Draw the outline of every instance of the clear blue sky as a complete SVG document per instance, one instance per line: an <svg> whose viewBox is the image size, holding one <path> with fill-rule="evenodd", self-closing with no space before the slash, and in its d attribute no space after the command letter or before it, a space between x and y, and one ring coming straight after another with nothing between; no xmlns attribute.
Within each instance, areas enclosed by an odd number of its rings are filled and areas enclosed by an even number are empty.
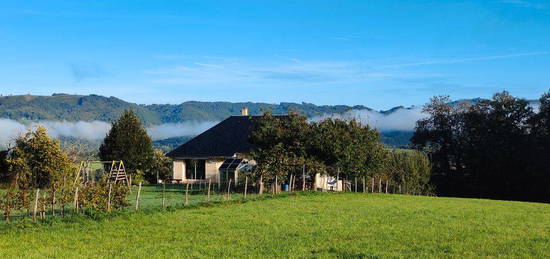
<svg viewBox="0 0 550 259"><path fill-rule="evenodd" d="M50 94L56 92L115 96L138 103L180 103L187 100L216 101L311 102L317 104L361 104L380 109L401 105L423 104L433 95L447 94L454 98L490 97L493 92L505 90L522 97L537 98L550 88L550 1L520 0L452 1L264 1L153 1L123 0L87 1L5 0L0 2L0 94Z"/></svg>

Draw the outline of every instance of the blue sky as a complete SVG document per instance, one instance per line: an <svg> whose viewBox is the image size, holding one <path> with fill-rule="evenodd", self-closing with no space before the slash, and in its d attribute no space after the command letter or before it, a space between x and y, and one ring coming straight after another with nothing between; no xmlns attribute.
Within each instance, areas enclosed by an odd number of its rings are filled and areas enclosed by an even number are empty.
<svg viewBox="0 0 550 259"><path fill-rule="evenodd" d="M445 1L214 1L140 1L136 0L98 1L17 1L5 0L0 2L0 94L50 94L57 92L114 96L137 103L179 103L190 100L211 101L309 102L317 104L360 104L379 109L385 109L398 105L414 105L426 103L431 96L446 94L454 98L490 97L494 92L505 90L524 98L537 98L550 88L550 2L529 0Z"/></svg>

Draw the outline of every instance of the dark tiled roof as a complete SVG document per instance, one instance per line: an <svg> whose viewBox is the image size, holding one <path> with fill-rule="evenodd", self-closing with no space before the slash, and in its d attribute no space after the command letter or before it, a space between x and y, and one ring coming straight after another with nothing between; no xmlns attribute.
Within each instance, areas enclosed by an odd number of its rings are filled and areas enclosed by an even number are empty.
<svg viewBox="0 0 550 259"><path fill-rule="evenodd" d="M230 157L237 153L249 153L256 149L255 145L249 143L249 137L255 126L260 116L231 116L223 121L168 153L167 156L174 158L199 157Z"/></svg>

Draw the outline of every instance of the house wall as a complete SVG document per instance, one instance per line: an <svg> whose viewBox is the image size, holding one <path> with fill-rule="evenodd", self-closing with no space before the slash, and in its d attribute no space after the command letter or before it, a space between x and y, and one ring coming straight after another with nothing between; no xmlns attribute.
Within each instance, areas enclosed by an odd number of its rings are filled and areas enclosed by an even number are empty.
<svg viewBox="0 0 550 259"><path fill-rule="evenodd" d="M175 180L184 180L185 178L185 162L182 160L174 160L173 163L173 177L171 177Z"/></svg>
<svg viewBox="0 0 550 259"><path fill-rule="evenodd" d="M219 172L219 168L222 164L224 160L222 159L208 159L206 162L206 172L205 176L206 180L207 180L211 179L212 183L215 183L219 182L220 177Z"/></svg>
<svg viewBox="0 0 550 259"><path fill-rule="evenodd" d="M333 182L336 178L332 177L322 174L324 175L322 175L318 173L315 176L315 183L314 185L316 190L320 190L325 191L329 190L334 191L342 191L343 189L343 184L342 180L338 180L335 184L329 184L329 182Z"/></svg>

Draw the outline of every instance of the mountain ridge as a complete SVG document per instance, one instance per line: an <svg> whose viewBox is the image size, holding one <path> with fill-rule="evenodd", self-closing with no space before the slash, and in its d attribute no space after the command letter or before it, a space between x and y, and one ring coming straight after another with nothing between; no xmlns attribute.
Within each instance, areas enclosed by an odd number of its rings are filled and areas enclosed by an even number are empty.
<svg viewBox="0 0 550 259"><path fill-rule="evenodd" d="M0 117L20 121L56 120L69 121L91 121L96 120L109 122L117 118L124 110L133 109L146 125L151 125L165 123L173 123L189 121L220 121L231 115L238 115L242 107L248 107L250 114L261 114L265 111L271 111L277 114L293 111L303 114L309 117L346 112L353 109L370 110L373 109L360 105L351 106L345 105L317 105L304 102L300 103L282 102L278 104L255 102L211 102L187 101L180 104L139 104L128 102L113 96L107 97L93 94L87 95L54 94L50 96L42 95L12 95L0 97Z"/></svg>

